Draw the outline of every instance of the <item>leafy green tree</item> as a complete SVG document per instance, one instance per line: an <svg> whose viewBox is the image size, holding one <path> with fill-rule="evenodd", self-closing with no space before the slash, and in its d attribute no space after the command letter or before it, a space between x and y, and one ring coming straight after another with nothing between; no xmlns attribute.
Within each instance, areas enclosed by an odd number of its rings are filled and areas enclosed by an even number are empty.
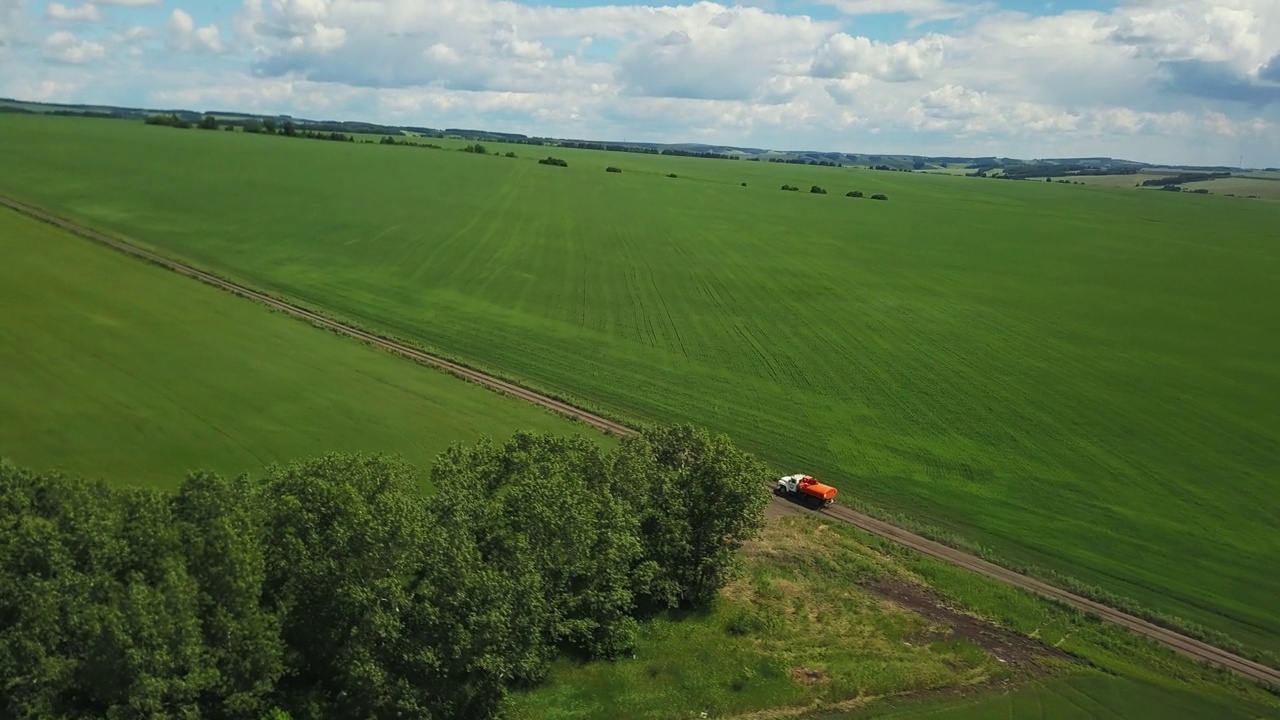
<svg viewBox="0 0 1280 720"><path fill-rule="evenodd" d="M485 566L471 536L430 520L413 467L393 458L334 454L269 470L263 492L266 516L264 601L280 614L287 670L279 685L280 704L296 719L339 717L487 717L496 711L517 672L512 659L519 649L519 631L509 638L504 633L529 622L517 606L519 585Z"/></svg>
<svg viewBox="0 0 1280 720"><path fill-rule="evenodd" d="M203 117L198 126L200 129L211 130L215 130L219 127L216 118L212 115L207 114Z"/></svg>
<svg viewBox="0 0 1280 720"><path fill-rule="evenodd" d="M0 528L0 664L1 707L9 717L193 717L199 714L198 698L214 676L200 633L196 583L186 571L180 539L174 529L166 497L156 491L113 491L102 483L39 475L0 464L0 508L6 520Z"/></svg>
<svg viewBox="0 0 1280 720"><path fill-rule="evenodd" d="M216 674L202 696L200 704L205 718L241 718L257 720L271 709L270 701L283 671L283 653L278 616L262 607L261 600L266 573L263 542L264 518L256 487L242 477L230 481L212 473L193 473L182 484L173 502L177 531L185 552L187 571L198 583L198 610L204 642Z"/></svg>
<svg viewBox="0 0 1280 720"><path fill-rule="evenodd" d="M705 607L732 577L736 566L736 551L763 527L769 470L754 457L734 447L727 437L684 425L646 429L622 441L612 457L611 480L615 494L626 499L639 525L644 558L657 566L642 600L650 610L682 606Z"/></svg>
<svg viewBox="0 0 1280 720"><path fill-rule="evenodd" d="M500 449L487 441L468 449L455 447L440 457L433 471L434 484L443 490L432 505L438 524L455 532L471 532L487 566L512 579L520 591L521 611L533 625L515 629L527 648L519 662L518 680L529 683L540 679L559 650L571 650L593 657L614 657L633 646L635 630L632 570L640 560L640 546L629 507L611 494L607 463L597 446L580 437L569 438L520 432Z"/></svg>
<svg viewBox="0 0 1280 720"><path fill-rule="evenodd" d="M262 122L262 126L265 133L270 134L274 134L277 132L278 126L275 120L271 118L265 118Z"/></svg>

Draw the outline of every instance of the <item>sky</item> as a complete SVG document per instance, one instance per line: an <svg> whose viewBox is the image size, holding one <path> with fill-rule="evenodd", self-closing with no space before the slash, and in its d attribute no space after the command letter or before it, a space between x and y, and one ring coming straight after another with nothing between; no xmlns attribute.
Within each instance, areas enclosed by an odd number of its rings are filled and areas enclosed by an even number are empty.
<svg viewBox="0 0 1280 720"><path fill-rule="evenodd" d="M1156 163L1280 166L1280 0L747 0L743 4L560 0L0 0L0 96L31 100L250 112L438 127L463 127L582 139L715 143L763 148L1031 158L1109 156Z"/></svg>

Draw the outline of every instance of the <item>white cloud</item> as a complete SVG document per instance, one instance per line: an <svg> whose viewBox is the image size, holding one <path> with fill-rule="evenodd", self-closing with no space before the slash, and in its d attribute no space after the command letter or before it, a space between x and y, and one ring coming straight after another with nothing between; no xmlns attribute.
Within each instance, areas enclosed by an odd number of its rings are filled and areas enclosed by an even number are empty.
<svg viewBox="0 0 1280 720"><path fill-rule="evenodd" d="M829 5L848 15L867 15L891 13L903 13L919 21L957 19L972 14L986 7L986 3L962 2L953 2L949 0L818 0L822 4Z"/></svg>
<svg viewBox="0 0 1280 720"><path fill-rule="evenodd" d="M124 7L147 7L161 4L161 0L91 0L95 5L102 5Z"/></svg>
<svg viewBox="0 0 1280 720"><path fill-rule="evenodd" d="M839 78L854 73L869 75L877 79L892 82L902 82L922 79L936 71L943 63L947 37L933 34L912 42L883 43L864 37L853 37L843 32L829 38L818 50L812 65L813 76L825 78Z"/></svg>
<svg viewBox="0 0 1280 720"><path fill-rule="evenodd" d="M25 31L25 0L0 0L0 51L4 50L13 42L23 35Z"/></svg>
<svg viewBox="0 0 1280 720"><path fill-rule="evenodd" d="M219 30L216 25L212 25L196 28L193 18L182 9L174 9L170 16L168 26L171 44L177 49L183 51L197 51L217 53L223 50Z"/></svg>
<svg viewBox="0 0 1280 720"><path fill-rule="evenodd" d="M106 56L106 48L101 44L81 39L69 31L57 31L47 37L42 47L43 57L57 62L71 64L83 64L103 60Z"/></svg>
<svg viewBox="0 0 1280 720"><path fill-rule="evenodd" d="M744 144L879 151L980 150L1002 154L1133 154L1166 148L1176 159L1213 156L1245 145L1272 156L1267 164L1280 163L1280 83L1280 3L1275 0L1118 0L1111 9L1029 13L1004 11L978 0L817 0L847 15L840 23L774 12L772 2L554 7L499 0L244 0L234 19L200 28L188 12L173 9L162 32L173 50L228 53L240 71L216 76L166 76L162 61L146 71L111 78L162 104L211 104L279 112L336 114L417 124L480 125L515 131L597 138L704 139ZM143 35L128 31L102 38L108 56L140 52ZM904 13L911 21L897 36L874 35L870 15ZM7 76L52 73L53 69L6 64ZM21 0L0 0L0 42L5 42L5 17ZM956 18L933 33L918 32L914 23ZM147 5L146 0L111 0L113 4ZM0 79L0 87L17 87L13 78Z"/></svg>
<svg viewBox="0 0 1280 720"><path fill-rule="evenodd" d="M85 3L75 7L70 7L58 2L51 2L46 7L46 17L51 20L65 22L99 22L102 18L96 5L89 3Z"/></svg>

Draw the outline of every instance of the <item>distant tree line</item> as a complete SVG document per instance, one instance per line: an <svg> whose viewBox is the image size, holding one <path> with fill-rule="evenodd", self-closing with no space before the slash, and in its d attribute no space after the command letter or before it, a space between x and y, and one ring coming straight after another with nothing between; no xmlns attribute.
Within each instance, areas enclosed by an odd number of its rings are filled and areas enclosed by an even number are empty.
<svg viewBox="0 0 1280 720"><path fill-rule="evenodd" d="M1231 177L1231 173L1227 172L1217 172L1213 173L1183 173L1176 175L1150 179L1142 182L1140 186L1147 187L1163 187L1174 186L1188 183L1209 181Z"/></svg>
<svg viewBox="0 0 1280 720"><path fill-rule="evenodd" d="M414 142L407 140L401 140L397 141L394 136L384 136L379 139L379 144L384 145L389 145L430 149L444 149L439 145L430 143Z"/></svg>
<svg viewBox="0 0 1280 720"><path fill-rule="evenodd" d="M783 158L771 157L767 161L772 163L802 165L831 167L843 167L843 163L838 163L828 160L817 160L806 158Z"/></svg>
<svg viewBox="0 0 1280 720"><path fill-rule="evenodd" d="M643 154L659 154L656 148L637 146L576 141L560 141L559 147L614 152L623 152Z"/></svg>
<svg viewBox="0 0 1280 720"><path fill-rule="evenodd" d="M702 152L672 148L665 148L660 151L660 155L687 157L723 160L740 160L740 156L712 152L710 151Z"/></svg>
<svg viewBox="0 0 1280 720"><path fill-rule="evenodd" d="M1074 164L1040 163L1025 163L1016 165L1009 165L1004 167L1004 174L1010 179L1050 178L1072 176L1089 176L1134 175L1139 171L1137 166L1116 166L1102 167Z"/></svg>
<svg viewBox="0 0 1280 720"><path fill-rule="evenodd" d="M188 129L192 127L192 123L179 117L177 114L170 113L168 114L162 114L150 115L145 118L144 123L150 125L172 127L180 129Z"/></svg>
<svg viewBox="0 0 1280 720"><path fill-rule="evenodd" d="M501 447L487 440L445 452L429 474L437 492L424 499L413 467L390 457L335 454L269 468L261 481L194 472L171 494L0 466L0 713L5 717L179 717L235 720L349 718L489 718L501 711L508 690L540 682L556 657L614 658L632 650L640 621L671 610L705 608L734 574L736 550L762 527L767 469L724 439L686 426L649 429L606 452L584 438L518 433Z"/></svg>

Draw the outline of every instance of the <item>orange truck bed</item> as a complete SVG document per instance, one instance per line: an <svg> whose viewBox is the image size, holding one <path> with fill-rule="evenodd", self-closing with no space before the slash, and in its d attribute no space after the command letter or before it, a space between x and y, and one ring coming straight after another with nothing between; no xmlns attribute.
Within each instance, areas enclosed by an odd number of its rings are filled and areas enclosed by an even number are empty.
<svg viewBox="0 0 1280 720"><path fill-rule="evenodd" d="M821 483L814 479L807 477L801 480L797 488L800 492L820 498L824 500L832 500L837 494L837 489L828 485Z"/></svg>

